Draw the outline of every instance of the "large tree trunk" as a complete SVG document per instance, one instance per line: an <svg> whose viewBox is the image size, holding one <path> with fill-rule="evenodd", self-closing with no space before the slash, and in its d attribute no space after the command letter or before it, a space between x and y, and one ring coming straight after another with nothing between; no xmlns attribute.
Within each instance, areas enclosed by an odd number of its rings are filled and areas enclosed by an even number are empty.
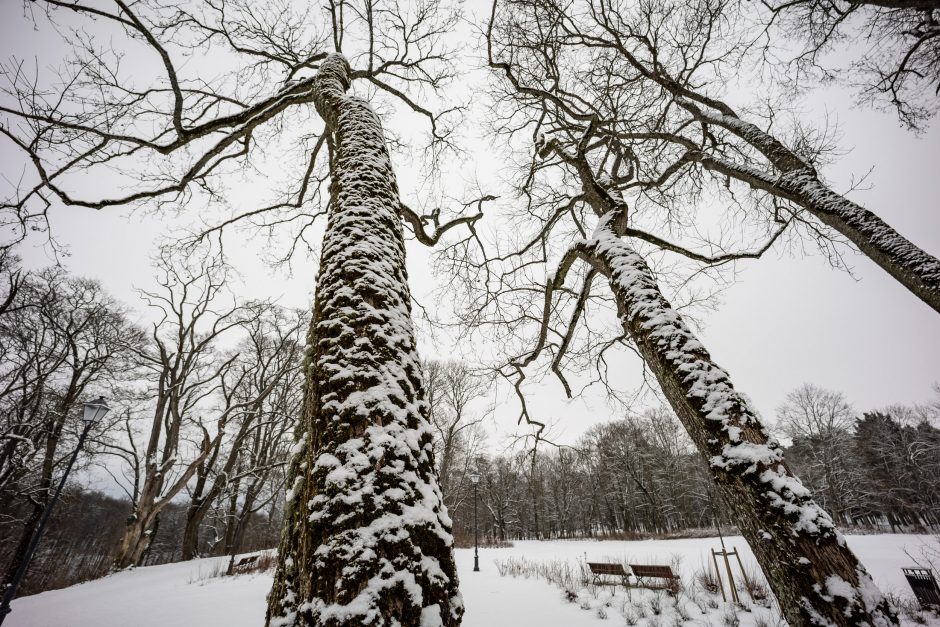
<svg viewBox="0 0 940 627"><path fill-rule="evenodd" d="M459 625L463 612L452 551L451 525L434 474L432 439L412 327L398 192L379 119L365 101L347 95L350 67L343 57L333 54L323 62L313 86L317 109L334 135L330 214L324 241L305 371L306 389L298 449L290 467L288 501L273 588L268 598L268 627L360 625Z"/></svg>
<svg viewBox="0 0 940 627"><path fill-rule="evenodd" d="M618 209L606 214L592 238L579 245L578 253L607 277L615 295L623 327L658 380L665 395L707 463L731 510L732 518L752 548L790 625L889 625L897 621L872 579L836 530L831 519L784 463L782 449L762 425L744 397L735 390L727 373L717 365L662 294L645 261L621 235L625 221Z"/></svg>
<svg viewBox="0 0 940 627"><path fill-rule="evenodd" d="M157 497L163 485L163 472L157 472L155 465L147 464L146 478L131 512L125 523L124 531L118 543L111 569L118 570L138 566L152 539L152 534L147 533L166 501L158 504Z"/></svg>
<svg viewBox="0 0 940 627"><path fill-rule="evenodd" d="M117 549L111 568L113 570L120 570L140 565L141 561L153 538L153 524L158 512L149 511L146 515L135 510L126 522L124 531L119 541Z"/></svg>
<svg viewBox="0 0 940 627"><path fill-rule="evenodd" d="M182 538L181 559L184 561L192 560L198 556L199 546L199 532L206 515L207 515L211 501L207 496L206 498L191 502L187 509L186 520Z"/></svg>

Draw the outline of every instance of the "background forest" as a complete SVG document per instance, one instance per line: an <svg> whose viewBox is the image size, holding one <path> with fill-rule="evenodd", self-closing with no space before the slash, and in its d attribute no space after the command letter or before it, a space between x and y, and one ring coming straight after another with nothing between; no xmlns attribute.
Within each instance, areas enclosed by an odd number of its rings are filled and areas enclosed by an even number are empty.
<svg viewBox="0 0 940 627"><path fill-rule="evenodd" d="M201 556L231 555L276 545L284 504L284 478L302 386L297 383L304 315L269 303L239 302L222 286L228 269L217 257L207 256L186 268L161 259L159 288L140 292L145 306L159 314L149 326L139 324L133 308L110 297L98 282L70 275L62 268L27 271L12 257L3 258L3 303L0 315L2 457L0 461L0 560L11 577L24 543L45 506L51 482L60 475L81 430L81 399L104 394L113 408L105 424L98 425L79 459L83 473L70 483L23 587L29 594L101 576L114 566L158 564ZM479 522L483 544L497 544L521 539L666 537L712 533L719 522L729 533L732 526L702 462L673 412L665 406L628 414L591 428L575 444L562 446L520 438L506 446L487 437L493 379L459 361L423 362L440 483L460 547L472 544L474 487L468 475L478 471ZM844 528L860 531L940 531L940 388L932 405L886 407L860 413L842 394L807 384L791 392L773 420L792 468Z"/></svg>
<svg viewBox="0 0 940 627"><path fill-rule="evenodd" d="M5 8L2 36L14 51L0 66L0 288L0 583L9 598L76 450L82 451L64 503L21 594L147 564L231 555L277 544L266 626L389 623L457 627L465 613L452 540L465 547L481 522L484 541L693 535L733 526L753 552L785 619L792 624L897 623L896 611L838 530L939 531L940 387L935 391L940 284L935 205L940 39L939 0L826 1L660 0L328 0L320 4L289 0L36 0ZM105 398L112 409L101 423L82 422L83 404ZM709 325L726 294L737 322Z"/></svg>

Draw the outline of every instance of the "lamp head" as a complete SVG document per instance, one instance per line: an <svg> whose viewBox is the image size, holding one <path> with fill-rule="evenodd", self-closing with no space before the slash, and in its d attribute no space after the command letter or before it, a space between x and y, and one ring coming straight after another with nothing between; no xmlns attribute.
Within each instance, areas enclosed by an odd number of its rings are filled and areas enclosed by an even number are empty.
<svg viewBox="0 0 940 627"><path fill-rule="evenodd" d="M474 470L470 472L469 477L470 481L475 485L479 483L481 476L478 471Z"/></svg>
<svg viewBox="0 0 940 627"><path fill-rule="evenodd" d="M110 410L105 401L104 397L99 397L98 399L84 403L83 419L86 424L94 424L106 415Z"/></svg>

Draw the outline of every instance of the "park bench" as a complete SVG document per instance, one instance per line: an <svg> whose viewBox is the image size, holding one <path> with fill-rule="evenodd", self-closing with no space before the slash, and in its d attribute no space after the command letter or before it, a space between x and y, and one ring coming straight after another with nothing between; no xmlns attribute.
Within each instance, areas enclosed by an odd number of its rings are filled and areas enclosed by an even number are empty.
<svg viewBox="0 0 940 627"><path fill-rule="evenodd" d="M256 564L259 558L258 554L253 556L245 557L238 560L234 565L233 572L237 572L246 571Z"/></svg>
<svg viewBox="0 0 940 627"><path fill-rule="evenodd" d="M930 569L910 567L911 568L902 568L903 573L912 589L919 604L923 610L932 609L940 610L940 588Z"/></svg>
<svg viewBox="0 0 940 627"><path fill-rule="evenodd" d="M673 594L677 594L679 590L680 579L678 575L674 574L670 566L662 565L637 565L631 564L630 568L637 582L628 585L635 588L658 589L667 590Z"/></svg>
<svg viewBox="0 0 940 627"><path fill-rule="evenodd" d="M593 576L593 585L618 585L629 586L628 574L624 569L622 565L618 563L587 563ZM612 581L606 577L613 577L620 580Z"/></svg>

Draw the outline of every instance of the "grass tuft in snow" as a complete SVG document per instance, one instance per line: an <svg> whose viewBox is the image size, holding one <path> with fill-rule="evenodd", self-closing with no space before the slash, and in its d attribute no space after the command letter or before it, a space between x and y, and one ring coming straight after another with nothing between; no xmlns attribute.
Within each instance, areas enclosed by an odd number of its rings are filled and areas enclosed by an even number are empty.
<svg viewBox="0 0 940 627"><path fill-rule="evenodd" d="M769 607L771 600L771 594L768 586L762 576L753 568L745 568L738 587L742 597L747 596L758 606Z"/></svg>
<svg viewBox="0 0 940 627"><path fill-rule="evenodd" d="M541 561L518 556L512 556L495 562L499 576L541 580L560 588L564 599L603 620L610 618L627 627L681 627L689 622L714 627L784 627L777 609L771 606L767 585L756 569L746 573L740 585L742 596L752 593L762 601L752 602L749 598L738 605L724 602L719 598L720 587L714 575L706 568L683 581L678 594L674 596L663 591L635 588L626 589L619 585L595 585L586 564L580 558L576 561L555 560ZM680 560L673 558L673 572L682 572ZM606 558L607 563L618 561Z"/></svg>

